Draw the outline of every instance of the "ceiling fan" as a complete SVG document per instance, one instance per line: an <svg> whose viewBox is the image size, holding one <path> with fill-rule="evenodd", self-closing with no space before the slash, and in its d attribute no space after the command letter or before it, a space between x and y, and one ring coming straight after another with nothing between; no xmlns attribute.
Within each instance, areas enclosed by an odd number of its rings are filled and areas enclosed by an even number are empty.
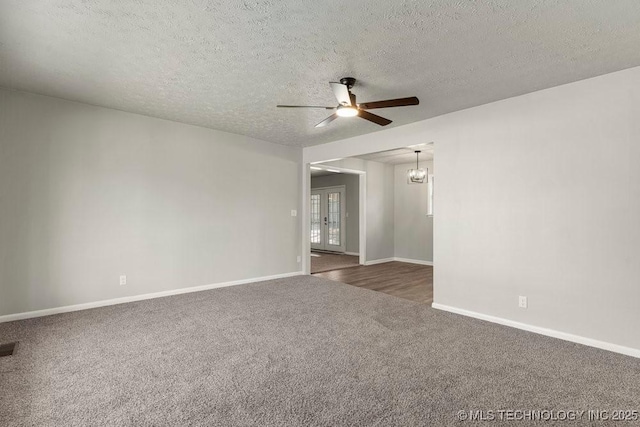
<svg viewBox="0 0 640 427"><path fill-rule="evenodd" d="M371 109L418 105L419 101L417 97L412 97L370 102L359 104L356 103L356 96L349 90L354 86L356 79L352 77L346 77L337 82L331 82L329 83L339 104L335 107L313 106L279 105L276 107L283 108L317 108L329 110L336 110L334 113L316 125L314 127L324 127L339 117L351 117L358 116L381 126L385 126L393 122L383 117L365 111Z"/></svg>

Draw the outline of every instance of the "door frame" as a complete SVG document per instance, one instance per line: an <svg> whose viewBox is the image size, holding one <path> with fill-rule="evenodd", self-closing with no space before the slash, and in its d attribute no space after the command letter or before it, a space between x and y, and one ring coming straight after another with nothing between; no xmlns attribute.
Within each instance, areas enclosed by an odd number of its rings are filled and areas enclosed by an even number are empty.
<svg viewBox="0 0 640 427"><path fill-rule="evenodd" d="M344 245L345 250L341 252L346 254L347 238L347 234L348 232L346 224L347 224L346 217L347 212L346 207L346 185L339 185L335 186L323 187L310 188L310 196L314 192L321 191L334 190L341 191L344 198L341 202L341 215L340 240ZM326 247L328 236L323 236L323 241ZM325 247L325 249L319 249L321 250L330 251L332 250ZM340 252L339 250L334 252ZM328 204L326 207L328 208ZM322 207L322 201L321 204Z"/></svg>
<svg viewBox="0 0 640 427"><path fill-rule="evenodd" d="M302 215L301 219L302 227L302 242L301 246L302 250L302 273L306 275L310 274L311 265L310 230L310 204L311 182L311 168L312 163L303 163L302 166ZM366 171L329 166L328 169L338 171L342 173L359 175L359 264L364 265L366 261ZM323 162L313 162L317 164Z"/></svg>

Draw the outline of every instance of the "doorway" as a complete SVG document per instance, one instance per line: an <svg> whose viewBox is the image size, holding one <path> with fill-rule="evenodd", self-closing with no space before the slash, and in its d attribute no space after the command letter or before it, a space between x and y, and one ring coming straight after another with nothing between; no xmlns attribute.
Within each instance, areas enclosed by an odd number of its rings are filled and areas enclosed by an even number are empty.
<svg viewBox="0 0 640 427"><path fill-rule="evenodd" d="M310 262L310 273L328 279L387 293L427 304L431 303L433 296L433 144L425 143L419 145L308 164L310 183L306 197L308 205L307 215L314 214L313 224L308 229L314 237L306 239L307 248L313 251L323 246L314 245L322 234L322 224L325 220L319 197L326 197L317 195L311 196L317 188L341 184L337 175L347 170L351 173L360 171L360 183L365 184L361 195L370 209L368 213L363 211L361 225L366 234L371 234L370 244L359 246L360 252L366 248L368 256L359 265L319 270L317 260L312 252ZM321 186L314 177L321 173L329 176L329 172L336 175L332 182L323 181ZM346 254L352 252L348 241ZM348 192L353 186L347 188L347 198L351 197ZM424 177L416 178L418 172ZM350 232L347 226L348 237Z"/></svg>
<svg viewBox="0 0 640 427"><path fill-rule="evenodd" d="M314 188L311 192L310 206L311 226L310 233L312 250L328 251L344 253L346 249L345 229L346 225L346 207L345 186L335 186L337 187L319 188Z"/></svg>
<svg viewBox="0 0 640 427"><path fill-rule="evenodd" d="M352 267L364 264L366 243L365 230L365 171L353 171L335 167L326 167L322 165L314 165L309 168L309 191L306 196L308 209L307 226L307 256L309 272L314 273Z"/></svg>

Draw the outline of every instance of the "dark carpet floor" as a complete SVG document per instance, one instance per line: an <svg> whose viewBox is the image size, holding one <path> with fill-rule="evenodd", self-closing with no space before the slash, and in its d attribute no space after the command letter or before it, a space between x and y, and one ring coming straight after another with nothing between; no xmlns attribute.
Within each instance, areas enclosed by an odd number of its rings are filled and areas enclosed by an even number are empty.
<svg viewBox="0 0 640 427"><path fill-rule="evenodd" d="M0 426L162 426L166 425L239 426L376 426L479 425L457 421L457 412L473 410L640 410L640 360L431 309L425 305L315 277L304 276L169 297L3 324L0 328L1 342L19 340L17 355L0 358ZM585 419L561 425L585 424Z"/></svg>

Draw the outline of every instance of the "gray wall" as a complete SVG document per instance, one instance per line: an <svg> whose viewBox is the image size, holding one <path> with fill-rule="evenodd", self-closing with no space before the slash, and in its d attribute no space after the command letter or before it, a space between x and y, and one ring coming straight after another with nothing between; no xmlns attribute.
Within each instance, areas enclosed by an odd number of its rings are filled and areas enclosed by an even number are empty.
<svg viewBox="0 0 640 427"><path fill-rule="evenodd" d="M637 306L640 299L640 166L640 67L621 71L357 137L303 149L304 163L353 156L432 141L435 145L437 173L434 226L434 299L438 304L640 350L640 311ZM518 295L529 296L529 308L518 309Z"/></svg>
<svg viewBox="0 0 640 427"><path fill-rule="evenodd" d="M394 169L393 165L353 158L344 159L325 163L325 164L348 169L366 171L366 232L367 236L366 261L371 261L390 258L394 257Z"/></svg>
<svg viewBox="0 0 640 427"><path fill-rule="evenodd" d="M333 174L329 175L311 177L311 188L316 188L338 186L344 185L346 193L346 211L348 215L346 219L346 252L355 253L359 253L359 176L352 174Z"/></svg>
<svg viewBox="0 0 640 427"><path fill-rule="evenodd" d="M415 163L395 165L394 210L394 249L396 257L420 261L433 262L433 225L434 217L427 217L427 210L428 188L427 184L407 184L407 170L415 167ZM429 174L434 174L433 161L420 161L420 167L429 169Z"/></svg>
<svg viewBox="0 0 640 427"><path fill-rule="evenodd" d="M300 252L300 221L290 215L291 208L300 210L299 197L300 185L299 158L302 151L218 131L40 96L0 89L0 314L8 314L194 286L299 271L296 257ZM122 273L128 276L128 285L120 287L117 279Z"/></svg>

